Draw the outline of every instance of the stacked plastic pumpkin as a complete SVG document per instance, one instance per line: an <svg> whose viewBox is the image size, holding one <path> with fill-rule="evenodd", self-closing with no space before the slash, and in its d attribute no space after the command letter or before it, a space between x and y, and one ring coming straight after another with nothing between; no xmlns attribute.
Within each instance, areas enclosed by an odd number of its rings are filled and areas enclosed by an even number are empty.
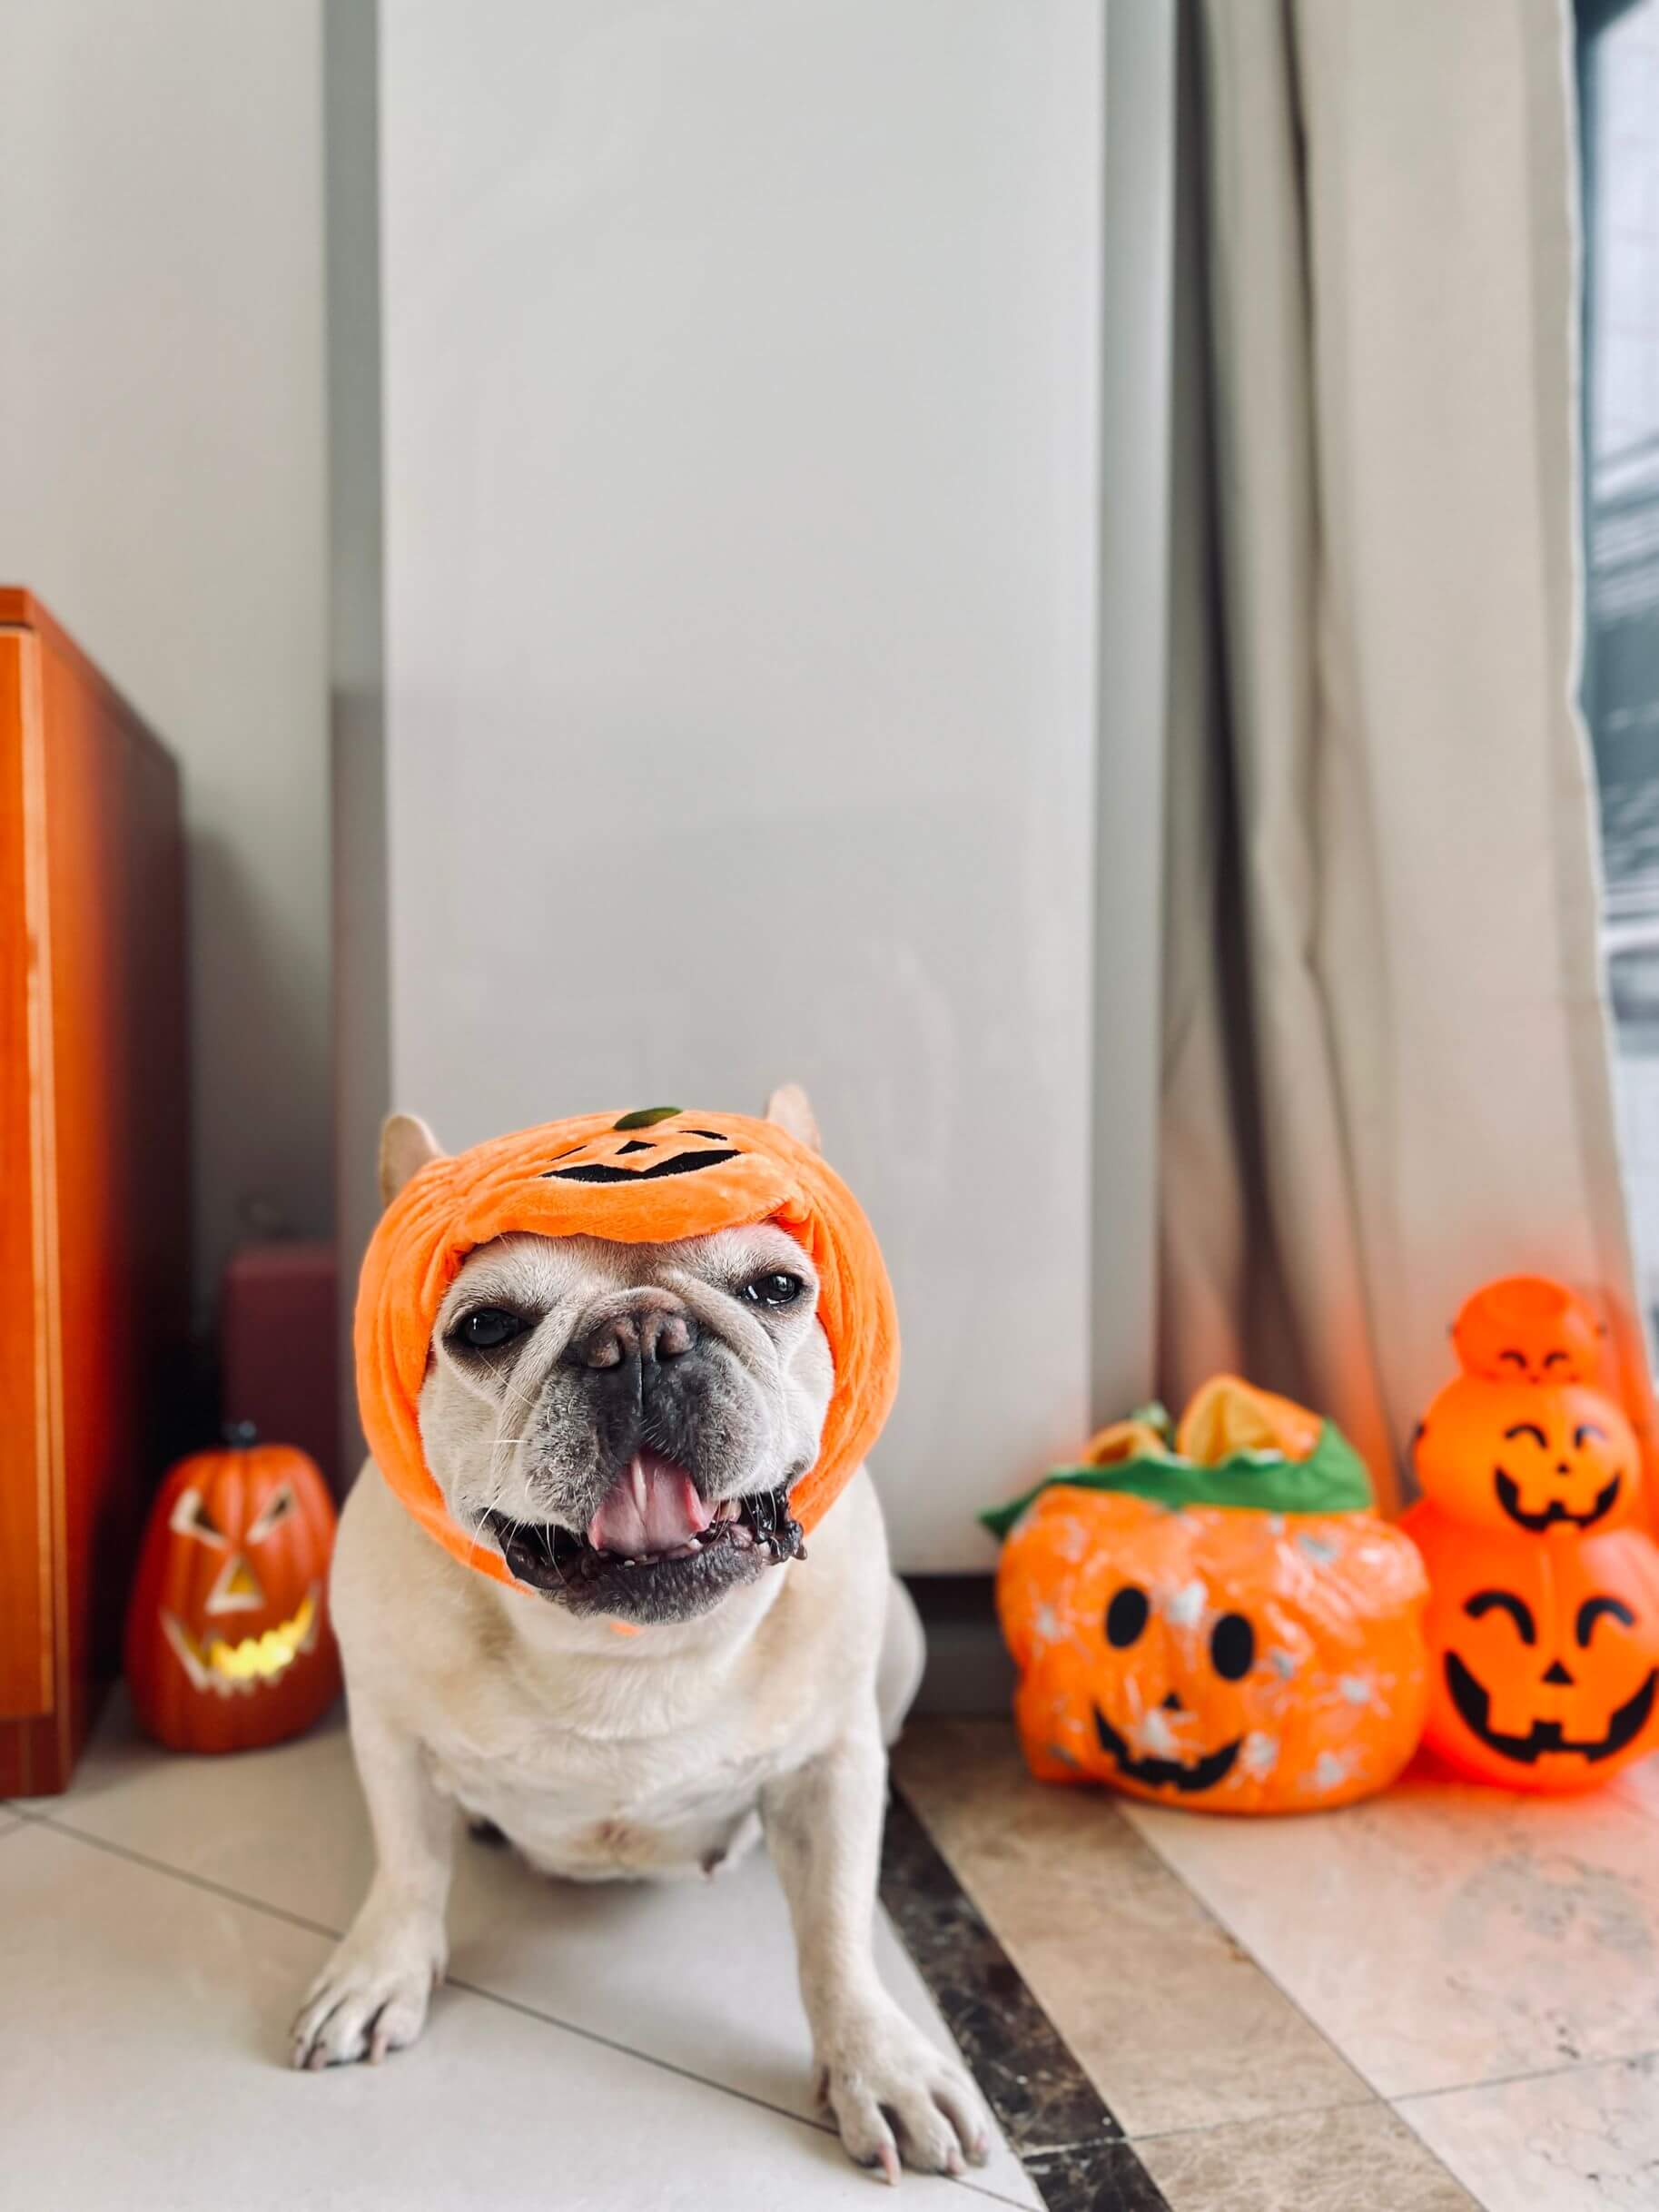
<svg viewBox="0 0 1659 2212"><path fill-rule="evenodd" d="M1100 1783L1188 1810L1249 1814L1338 1806L1386 1786L1414 1753L1422 1725L1430 1668L1423 1623L1428 1590L1413 1545L1374 1515L1368 1472L1334 1425L1287 1400L1220 1376L1199 1391L1174 1432L1160 1407L1101 1432L1078 1466L1056 1469L1035 1492L981 1517L1004 1542L997 1579L999 1616L1020 1675L1014 1713L1029 1766L1039 1781Z"/></svg>
<svg viewBox="0 0 1659 2212"><path fill-rule="evenodd" d="M1641 1500L1638 1442L1620 1407L1599 1387L1603 1335L1588 1306L1556 1282L1521 1276L1486 1285L1465 1304L1452 1332L1461 1371L1437 1394L1418 1428L1413 1454L1423 1496L1401 1523L1423 1553L1433 1591L1428 1627L1435 1662L1426 1741L1448 1764L1479 1780L1523 1791L1565 1792L1595 1786L1659 1744L1659 1547L1633 1522Z"/></svg>

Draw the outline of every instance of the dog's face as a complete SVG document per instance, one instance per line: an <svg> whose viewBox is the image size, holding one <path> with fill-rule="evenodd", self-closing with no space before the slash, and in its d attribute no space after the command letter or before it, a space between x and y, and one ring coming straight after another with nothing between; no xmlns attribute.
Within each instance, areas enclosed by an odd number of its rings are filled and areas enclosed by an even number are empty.
<svg viewBox="0 0 1659 2212"><path fill-rule="evenodd" d="M785 1230L765 1224L659 1245L515 1233L470 1252L441 1305L418 1410L425 1457L454 1520L503 1556L515 1577L573 1610L644 1623L690 1619L803 1546L787 1496L816 1459L834 1380L828 1344L816 1317L818 1284L808 1255ZM382 1136L381 1188L387 1200L439 1149L422 1122L395 1115ZM775 1094L767 1111L804 1142L817 1143L806 1100L792 1087Z"/></svg>

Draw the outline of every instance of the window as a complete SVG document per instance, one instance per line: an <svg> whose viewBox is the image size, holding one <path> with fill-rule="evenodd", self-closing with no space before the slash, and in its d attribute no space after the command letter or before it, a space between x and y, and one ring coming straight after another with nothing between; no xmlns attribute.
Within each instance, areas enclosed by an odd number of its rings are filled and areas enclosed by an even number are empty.
<svg viewBox="0 0 1659 2212"><path fill-rule="evenodd" d="M1627 1168L1638 1230L1645 1239L1644 1279L1649 1307L1659 1307L1659 0L1579 0L1578 54L1584 173L1585 503L1587 603L1583 697L1598 770L1605 887L1605 933L1618 1035L1620 1093Z"/></svg>

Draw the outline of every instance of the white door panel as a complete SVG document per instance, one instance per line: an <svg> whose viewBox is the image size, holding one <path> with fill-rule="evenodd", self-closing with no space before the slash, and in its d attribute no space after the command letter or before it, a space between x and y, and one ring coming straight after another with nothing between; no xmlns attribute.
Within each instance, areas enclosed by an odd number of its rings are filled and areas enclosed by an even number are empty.
<svg viewBox="0 0 1659 2212"><path fill-rule="evenodd" d="M869 1208L895 1277L905 1342L901 1401L875 1461L902 1565L941 1571L989 1562L971 1515L1076 1441L1089 1416L1101 185L1104 80L1099 6L1080 0L724 0L663 8L614 0L397 0L380 16L390 1055L394 1102L427 1113L450 1144L569 1111L668 1102L756 1110L773 1082L795 1076L813 1092L831 1154Z"/></svg>

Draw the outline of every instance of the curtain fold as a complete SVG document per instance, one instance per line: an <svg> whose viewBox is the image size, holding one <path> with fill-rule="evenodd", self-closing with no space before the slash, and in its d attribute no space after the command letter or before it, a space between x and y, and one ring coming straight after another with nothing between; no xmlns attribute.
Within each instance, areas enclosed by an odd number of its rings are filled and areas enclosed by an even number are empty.
<svg viewBox="0 0 1659 2212"><path fill-rule="evenodd" d="M1214 1368L1230 1366L1332 1413L1388 1488L1419 1411L1448 1371L1446 1328L1462 1296L1486 1277L1523 1269L1560 1275L1602 1300L1620 1387L1652 1453L1651 1395L1620 1177L1597 932L1599 890L1587 742L1577 711L1576 177L1569 23L1552 0L1396 0L1377 8L1299 0L1204 0L1191 15L1178 255L1174 588L1169 771L1160 1238L1162 1384L1178 1399Z"/></svg>

